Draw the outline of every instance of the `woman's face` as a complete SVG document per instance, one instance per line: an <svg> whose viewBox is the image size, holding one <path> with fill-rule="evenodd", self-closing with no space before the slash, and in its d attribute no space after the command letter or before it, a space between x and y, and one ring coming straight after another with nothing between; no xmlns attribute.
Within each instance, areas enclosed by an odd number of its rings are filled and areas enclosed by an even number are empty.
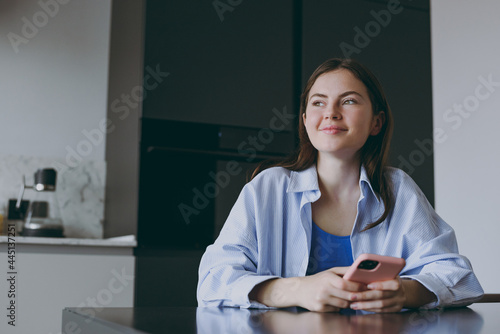
<svg viewBox="0 0 500 334"><path fill-rule="evenodd" d="M373 116L372 105L365 85L349 71L344 69L340 69L323 74L317 78L309 93L306 109L303 119L310 141L320 154L330 154L343 159L352 159L363 146L369 136L378 134L382 127L385 115L381 111L378 116Z"/></svg>

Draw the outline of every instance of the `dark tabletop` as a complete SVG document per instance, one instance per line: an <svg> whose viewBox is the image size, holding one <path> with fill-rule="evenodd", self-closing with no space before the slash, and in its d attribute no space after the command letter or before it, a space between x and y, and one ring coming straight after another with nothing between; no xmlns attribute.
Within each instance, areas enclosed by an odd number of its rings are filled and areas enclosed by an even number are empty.
<svg viewBox="0 0 500 334"><path fill-rule="evenodd" d="M101 309L85 308L68 308L63 311L63 333L70 334L98 333L102 334L115 333L196 333L200 334L225 333L284 333L289 334L320 333L368 333L372 334L383 333L465 333L469 334L480 333L500 333L500 303L490 303L486 304L474 304L466 308L444 309L424 311L414 311L386 314L378 314L346 310L339 313L317 313L295 308L280 310L253 310L233 308L199 308L191 307L139 308L105 308Z"/></svg>

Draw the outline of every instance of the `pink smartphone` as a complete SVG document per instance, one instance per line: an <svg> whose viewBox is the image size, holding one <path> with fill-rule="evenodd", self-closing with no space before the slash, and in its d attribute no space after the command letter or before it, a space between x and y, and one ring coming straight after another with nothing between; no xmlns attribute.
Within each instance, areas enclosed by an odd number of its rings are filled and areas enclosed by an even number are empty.
<svg viewBox="0 0 500 334"><path fill-rule="evenodd" d="M351 281L368 284L373 282L390 280L394 278L398 275L405 265L405 260L402 258L372 254L361 254L354 262L343 277L345 279Z"/></svg>

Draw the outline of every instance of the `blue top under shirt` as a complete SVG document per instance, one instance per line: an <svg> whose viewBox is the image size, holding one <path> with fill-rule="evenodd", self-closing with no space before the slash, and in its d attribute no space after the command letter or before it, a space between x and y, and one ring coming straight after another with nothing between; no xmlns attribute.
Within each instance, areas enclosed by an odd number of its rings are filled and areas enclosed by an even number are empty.
<svg viewBox="0 0 500 334"><path fill-rule="evenodd" d="M317 273L334 267L349 266L353 263L350 235L346 236L337 236L324 231L313 222L312 223L311 249L310 253L309 262L306 275L312 275Z"/></svg>

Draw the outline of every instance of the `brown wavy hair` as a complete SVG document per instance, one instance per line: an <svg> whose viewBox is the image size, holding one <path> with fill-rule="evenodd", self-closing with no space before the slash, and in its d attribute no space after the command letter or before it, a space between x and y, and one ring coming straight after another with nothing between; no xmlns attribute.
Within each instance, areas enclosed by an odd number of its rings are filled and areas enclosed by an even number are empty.
<svg viewBox="0 0 500 334"><path fill-rule="evenodd" d="M307 134L303 119L308 101L310 90L320 75L336 70L344 69L349 71L366 86L372 106L373 114L378 115L382 110L385 114L385 121L380 132L374 136L370 136L360 151L360 161L364 166L373 189L382 201L385 208L384 213L374 222L368 225L364 230L369 229L376 226L385 220L394 206L394 200L390 182L385 173L388 162L390 144L393 130L393 116L381 85L371 71L357 61L352 59L332 58L321 64L313 73L307 82L300 99L299 132L299 147L293 154L281 161L264 161L255 169L251 177L252 179L263 170L270 167L279 166L294 171L301 171L307 169L317 162L317 151L312 144Z"/></svg>

